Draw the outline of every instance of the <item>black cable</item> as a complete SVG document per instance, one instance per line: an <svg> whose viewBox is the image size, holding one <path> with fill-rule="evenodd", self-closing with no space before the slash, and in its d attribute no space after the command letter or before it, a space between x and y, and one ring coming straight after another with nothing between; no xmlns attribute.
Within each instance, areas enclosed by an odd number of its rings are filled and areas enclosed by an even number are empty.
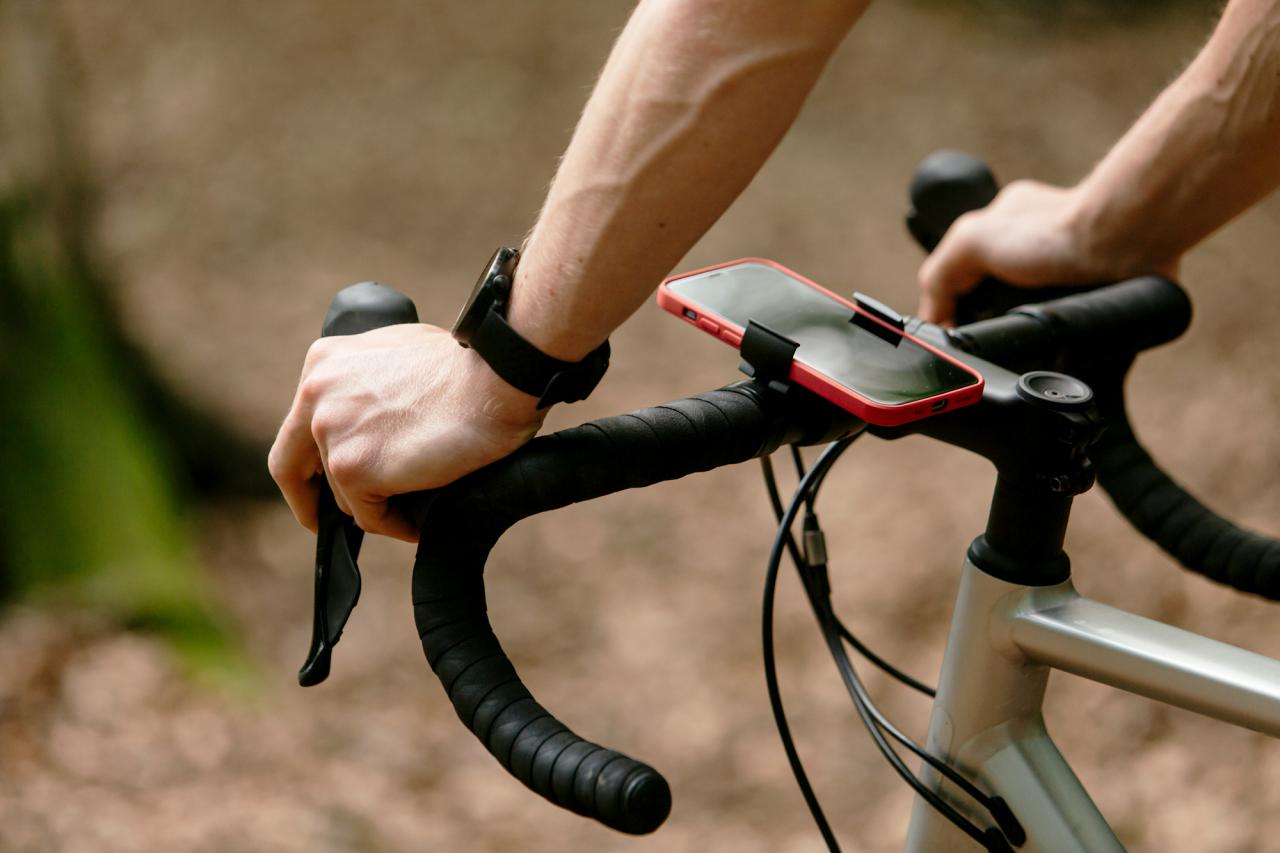
<svg viewBox="0 0 1280 853"><path fill-rule="evenodd" d="M791 455L796 471L797 480L803 479L806 472L806 467L800 448L794 444L789 445ZM806 497L806 511L813 514L814 508L814 503L818 489L820 488L820 481L809 491Z"/></svg>
<svg viewBox="0 0 1280 853"><path fill-rule="evenodd" d="M832 609L829 597L824 599L811 597L810 601L827 643L852 699L862 714L865 724L870 716L880 729L928 764L984 807L1007 835L1020 843L1025 837L1025 833L1002 798L989 796L955 769L920 746L899 729L878 709L840 642L839 621ZM919 780L912 773L908 782L915 788ZM899 772L907 771L904 765Z"/></svg>
<svg viewBox="0 0 1280 853"><path fill-rule="evenodd" d="M886 730L923 759L928 755L903 734L890 725L883 731L876 718L884 719L878 710L872 713L872 705L843 647L839 633L829 621L819 616L825 639L856 708L874 743L899 776L926 802L961 830L989 850L1010 849L1008 843L1000 844L1005 839L997 830L998 840L987 830L981 828L962 815L914 775L883 735ZM988 798L965 780L966 789L972 789L984 805ZM946 768L949 780L964 779L950 768ZM930 763L941 771L945 765L933 758ZM819 608L814 601L816 615Z"/></svg>
<svg viewBox="0 0 1280 853"><path fill-rule="evenodd" d="M777 676L773 634L773 615L777 578L783 550L790 538L790 528L801 505L797 499L784 514L771 550L771 556L766 574L762 607L762 639L765 675L771 709L793 774L818 828L829 850L838 853L840 848L805 773L793 740L783 707ZM853 441L854 435L831 444L801 481L800 488L806 491L836 460Z"/></svg>
<svg viewBox="0 0 1280 853"><path fill-rule="evenodd" d="M911 772L884 736L885 731L983 805L1010 836L1021 842L1026 835L1002 799L988 796L953 769L915 744L880 712L858 678L841 640L847 637L856 641L835 615L831 605L825 564L813 566L801 559L790 530L802 503L806 506L806 527L812 521L816 530L816 515L813 511L817 490L837 457L846 449L852 438L829 446L812 470L804 473L802 459L796 451L792 457L803 476L789 507L783 513L771 464L764 460L766 486L780 523L766 576L765 615L766 677L776 720L793 772L829 848L839 850L798 758L781 705L772 646L772 606L783 545L789 551L830 650L864 725L885 758L914 791L955 825L989 850L1010 850L1008 841L998 828L981 829L949 805Z"/></svg>
<svg viewBox="0 0 1280 853"><path fill-rule="evenodd" d="M809 595L811 605L825 633L827 629L823 619L828 621L840 638L847 642L869 661L898 680L931 697L937 696L935 690L900 671L881 658L854 636L835 613L828 594L829 583L814 584L806 578L806 567L811 573L814 568L802 560L793 538L788 530L788 550ZM856 687L850 689L854 703L862 703L879 726L906 748L944 775L959 787L990 810L997 807L991 803L991 798L953 768L918 745L899 729L878 709L852 665L848 662ZM763 458L766 484L777 517L780 522L783 510L772 468L767 457ZM806 520L817 517L814 508L821 483L819 479L805 496ZM806 472L799 450L792 444L792 456L799 478L803 478Z"/></svg>
<svg viewBox="0 0 1280 853"><path fill-rule="evenodd" d="M936 698L936 689L897 669L891 664L881 658L854 635L849 630L839 618L833 612L832 617L841 637L861 655L871 663L905 685L931 698Z"/></svg>
<svg viewBox="0 0 1280 853"><path fill-rule="evenodd" d="M858 639L836 616L835 618L843 637L868 661L901 683L930 697L934 697L937 693L933 688L902 671L876 654ZM766 456L760 459L767 492L776 519L780 524L784 511L773 467L770 458ZM793 562L798 566L803 565L805 561L791 533L786 530L786 547ZM806 503L807 512L812 514L815 499L829 468L822 473L809 491ZM799 478L803 479L806 472L798 450L792 445Z"/></svg>
<svg viewBox="0 0 1280 853"><path fill-rule="evenodd" d="M780 522L784 511L771 460L769 456L762 456L760 459L767 492L776 520ZM793 537L789 530L785 534L786 547L793 561L799 564L803 562L803 558ZM803 479L804 473L802 471L799 478Z"/></svg>

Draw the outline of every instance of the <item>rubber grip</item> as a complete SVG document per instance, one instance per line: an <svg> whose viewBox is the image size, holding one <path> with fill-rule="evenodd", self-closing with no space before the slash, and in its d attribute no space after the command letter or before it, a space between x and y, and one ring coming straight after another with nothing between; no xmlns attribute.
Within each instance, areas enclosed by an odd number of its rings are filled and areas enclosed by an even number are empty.
<svg viewBox="0 0 1280 853"><path fill-rule="evenodd" d="M1144 276L1067 297L1019 306L1013 313L1040 319L1050 327L1055 345L1069 347L1074 360L1084 359L1094 361L1133 354L1176 339L1189 327L1192 314L1191 303L1185 291L1173 281L1157 276Z"/></svg>
<svg viewBox="0 0 1280 853"><path fill-rule="evenodd" d="M1235 589L1280 601L1280 540L1241 528L1208 508L1161 470L1135 436L1125 414L1110 414L1107 430L1091 452L1098 480L1119 510L1131 524L1189 570Z"/></svg>
<svg viewBox="0 0 1280 853"><path fill-rule="evenodd" d="M1175 282L1156 276L1144 276L1049 301L1018 306L1010 313L960 326L948 333L951 342L961 349L1016 371L1045 368L1046 364L1061 364L1077 372L1091 364L1123 362L1138 352L1173 340L1185 331L1191 321L1191 304L1184 290Z"/></svg>
<svg viewBox="0 0 1280 853"><path fill-rule="evenodd" d="M461 720L511 774L547 800L625 833L642 834L655 830L669 814L672 794L666 781L653 767L578 737L535 700L522 683L488 622L482 573L490 549L506 529L524 517L629 488L641 487L753 458L797 437L795 426L781 421L771 410L772 396L751 383L742 384L629 414L600 420L535 439L516 453L435 493L420 511L421 533L413 577L414 618L428 659ZM857 423L850 416L826 414L828 425Z"/></svg>

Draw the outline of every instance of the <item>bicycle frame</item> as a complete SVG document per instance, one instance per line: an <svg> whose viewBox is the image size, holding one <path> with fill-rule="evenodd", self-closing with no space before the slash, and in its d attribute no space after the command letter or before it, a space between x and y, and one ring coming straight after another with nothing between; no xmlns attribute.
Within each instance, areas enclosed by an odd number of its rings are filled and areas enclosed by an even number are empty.
<svg viewBox="0 0 1280 853"><path fill-rule="evenodd" d="M1002 581L965 560L928 735L928 749L991 792L1005 799L1025 829L1028 839L1018 850L1062 853L1124 850L1045 729L1041 709L1050 669L1057 669L1269 735L1280 736L1280 661L1080 597L1069 580L1050 586L1028 586ZM976 850L981 848L918 797L914 806L906 846L908 853ZM972 802L925 765L921 777L959 810L984 826L989 819L975 811Z"/></svg>

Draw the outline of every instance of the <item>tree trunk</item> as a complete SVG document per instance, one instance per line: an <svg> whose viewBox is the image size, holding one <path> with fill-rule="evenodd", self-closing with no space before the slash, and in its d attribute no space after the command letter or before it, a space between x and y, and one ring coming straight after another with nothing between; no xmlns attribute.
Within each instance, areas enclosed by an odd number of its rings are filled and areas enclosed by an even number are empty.
<svg viewBox="0 0 1280 853"><path fill-rule="evenodd" d="M225 644L202 594L181 501L175 455L154 414L157 407L141 378L153 375L127 345L91 259L89 232L90 203L75 134L76 93L49 4L40 0L0 0L0 394L0 594L65 596L103 608L128 623L156 627L197 656L221 655Z"/></svg>

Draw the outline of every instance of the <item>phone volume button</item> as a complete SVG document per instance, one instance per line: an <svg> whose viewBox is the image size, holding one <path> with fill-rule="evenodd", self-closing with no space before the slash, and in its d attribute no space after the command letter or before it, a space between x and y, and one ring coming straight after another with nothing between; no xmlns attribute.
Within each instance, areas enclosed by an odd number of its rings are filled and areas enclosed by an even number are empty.
<svg viewBox="0 0 1280 853"><path fill-rule="evenodd" d="M696 321L697 325L705 331L713 335L718 335L720 332L720 327L714 322L704 317L703 317Z"/></svg>
<svg viewBox="0 0 1280 853"><path fill-rule="evenodd" d="M735 347L740 346L742 338L741 335L730 329L721 329L718 336L724 341Z"/></svg>

